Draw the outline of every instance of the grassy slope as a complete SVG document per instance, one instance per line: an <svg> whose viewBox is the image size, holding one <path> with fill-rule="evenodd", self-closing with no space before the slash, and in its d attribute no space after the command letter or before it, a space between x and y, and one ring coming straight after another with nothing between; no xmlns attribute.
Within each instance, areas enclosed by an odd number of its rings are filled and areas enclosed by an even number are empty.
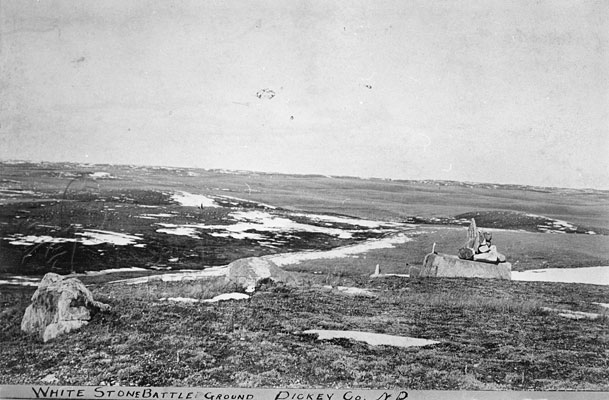
<svg viewBox="0 0 609 400"><path fill-rule="evenodd" d="M606 302L606 288L593 286L450 279L409 280L396 278L369 281L364 278L331 278L333 284L352 284L376 289L379 298L350 297L335 291L325 290L318 285L327 281L327 277L309 276L300 287L268 286L262 288L250 300L207 304L175 304L154 300L168 295L187 293L196 297L213 295L196 283L157 284L150 287L112 285L95 287L94 295L112 306L112 312L96 315L92 323L80 331L42 345L18 332L19 320L28 301L16 294L9 309L2 313L0 383L35 383L48 374L54 374L62 384L99 384L106 382L134 385L344 387L434 389L584 389L609 390L607 319L573 321L540 310L541 306L592 311L591 302ZM359 330L440 340L440 345L406 349L369 345L342 339L321 342L299 332L311 328Z"/></svg>

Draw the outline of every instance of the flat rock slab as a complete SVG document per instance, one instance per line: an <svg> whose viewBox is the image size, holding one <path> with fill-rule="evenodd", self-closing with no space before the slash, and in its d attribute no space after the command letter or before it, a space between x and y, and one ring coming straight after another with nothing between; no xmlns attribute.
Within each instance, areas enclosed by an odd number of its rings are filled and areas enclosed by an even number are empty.
<svg viewBox="0 0 609 400"><path fill-rule="evenodd" d="M418 277L456 277L475 278L502 279L511 280L511 264L506 262L497 264L486 263L477 261L464 260L452 255L434 253L430 253L425 257L423 266L418 273Z"/></svg>
<svg viewBox="0 0 609 400"><path fill-rule="evenodd" d="M369 332L355 331L327 330L318 330L314 329L302 332L305 334L314 334L318 335L318 340L328 340L336 338L342 338L365 342L371 345L376 346L383 345L401 347L409 347L424 346L441 343L440 342L426 339L408 337L374 333Z"/></svg>

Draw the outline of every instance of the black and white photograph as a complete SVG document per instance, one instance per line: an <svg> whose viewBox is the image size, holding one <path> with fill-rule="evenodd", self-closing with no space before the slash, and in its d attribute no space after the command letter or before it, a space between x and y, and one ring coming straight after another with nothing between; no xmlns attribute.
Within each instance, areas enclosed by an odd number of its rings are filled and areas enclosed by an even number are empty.
<svg viewBox="0 0 609 400"><path fill-rule="evenodd" d="M602 398L609 390L609 2L601 0L352 0L0 0L0 398L41 398L160 399L401 400L420 394L511 393L588 395Z"/></svg>

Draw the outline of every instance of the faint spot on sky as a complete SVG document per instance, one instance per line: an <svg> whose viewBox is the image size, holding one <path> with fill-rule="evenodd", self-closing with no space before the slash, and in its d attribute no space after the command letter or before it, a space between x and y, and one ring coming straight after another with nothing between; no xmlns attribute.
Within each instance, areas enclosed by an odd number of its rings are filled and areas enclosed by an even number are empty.
<svg viewBox="0 0 609 400"><path fill-rule="evenodd" d="M276 93L272 90L267 88L263 89L262 89L257 92L256 95L259 99L267 99L269 100L275 97Z"/></svg>

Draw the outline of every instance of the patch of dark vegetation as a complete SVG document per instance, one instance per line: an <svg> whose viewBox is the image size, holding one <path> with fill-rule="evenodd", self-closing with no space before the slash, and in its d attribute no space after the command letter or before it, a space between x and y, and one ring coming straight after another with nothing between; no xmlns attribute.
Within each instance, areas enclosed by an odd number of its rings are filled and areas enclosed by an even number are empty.
<svg viewBox="0 0 609 400"><path fill-rule="evenodd" d="M514 211L492 210L494 211L477 211L464 213L451 217L423 217L413 216L407 217L402 221L406 223L425 225L442 225L467 226L472 218L476 219L477 226L483 228L517 230L530 232L549 233L601 234L604 235L609 235L609 229L596 227L576 226L571 223L542 216Z"/></svg>
<svg viewBox="0 0 609 400"><path fill-rule="evenodd" d="M225 265L240 258L306 250L326 250L368 239L381 237L386 233L362 229L348 224L325 223L295 216L294 221L325 228L353 230L352 239L347 239L316 232L260 232L253 229L246 232L263 236L265 240L242 239L214 236L212 230L199 230L196 237L156 232L166 223L177 226L199 224L218 226L227 226L236 222L229 215L234 211L261 208L279 217L292 218L290 213L279 210L270 210L254 202L242 201L237 204L248 208L225 208L208 208L184 207L174 204L167 193L153 190L127 189L120 191L103 189L100 193L71 191L78 186L73 184L63 200L48 202L15 202L0 206L0 253L0 272L30 275L39 275L47 272L68 273L128 267L175 269L199 269L209 266ZM144 247L124 246L105 243L90 245L82 245L83 234L92 229L131 235L138 233ZM26 242L29 236L32 244L16 245L10 243L21 238Z"/></svg>
<svg viewBox="0 0 609 400"><path fill-rule="evenodd" d="M78 192L69 194L66 198L71 200L87 202L88 201L92 201L103 202L111 204L124 204L147 205L155 206L164 205L168 205L172 203L169 194L157 191L136 189L124 189L122 190L104 190L97 193L90 193L92 194Z"/></svg>
<svg viewBox="0 0 609 400"><path fill-rule="evenodd" d="M275 208L270 207L267 205L261 204L257 202L222 196L212 196L214 202L224 207L230 208L249 209L270 210Z"/></svg>
<svg viewBox="0 0 609 400"><path fill-rule="evenodd" d="M455 218L462 220L469 220L474 218L479 227L490 228L521 230L533 232L577 233L582 234L588 234L592 232L595 234L609 234L609 230L603 229L577 226L565 221L557 220L542 216L511 211L476 211L457 215Z"/></svg>

